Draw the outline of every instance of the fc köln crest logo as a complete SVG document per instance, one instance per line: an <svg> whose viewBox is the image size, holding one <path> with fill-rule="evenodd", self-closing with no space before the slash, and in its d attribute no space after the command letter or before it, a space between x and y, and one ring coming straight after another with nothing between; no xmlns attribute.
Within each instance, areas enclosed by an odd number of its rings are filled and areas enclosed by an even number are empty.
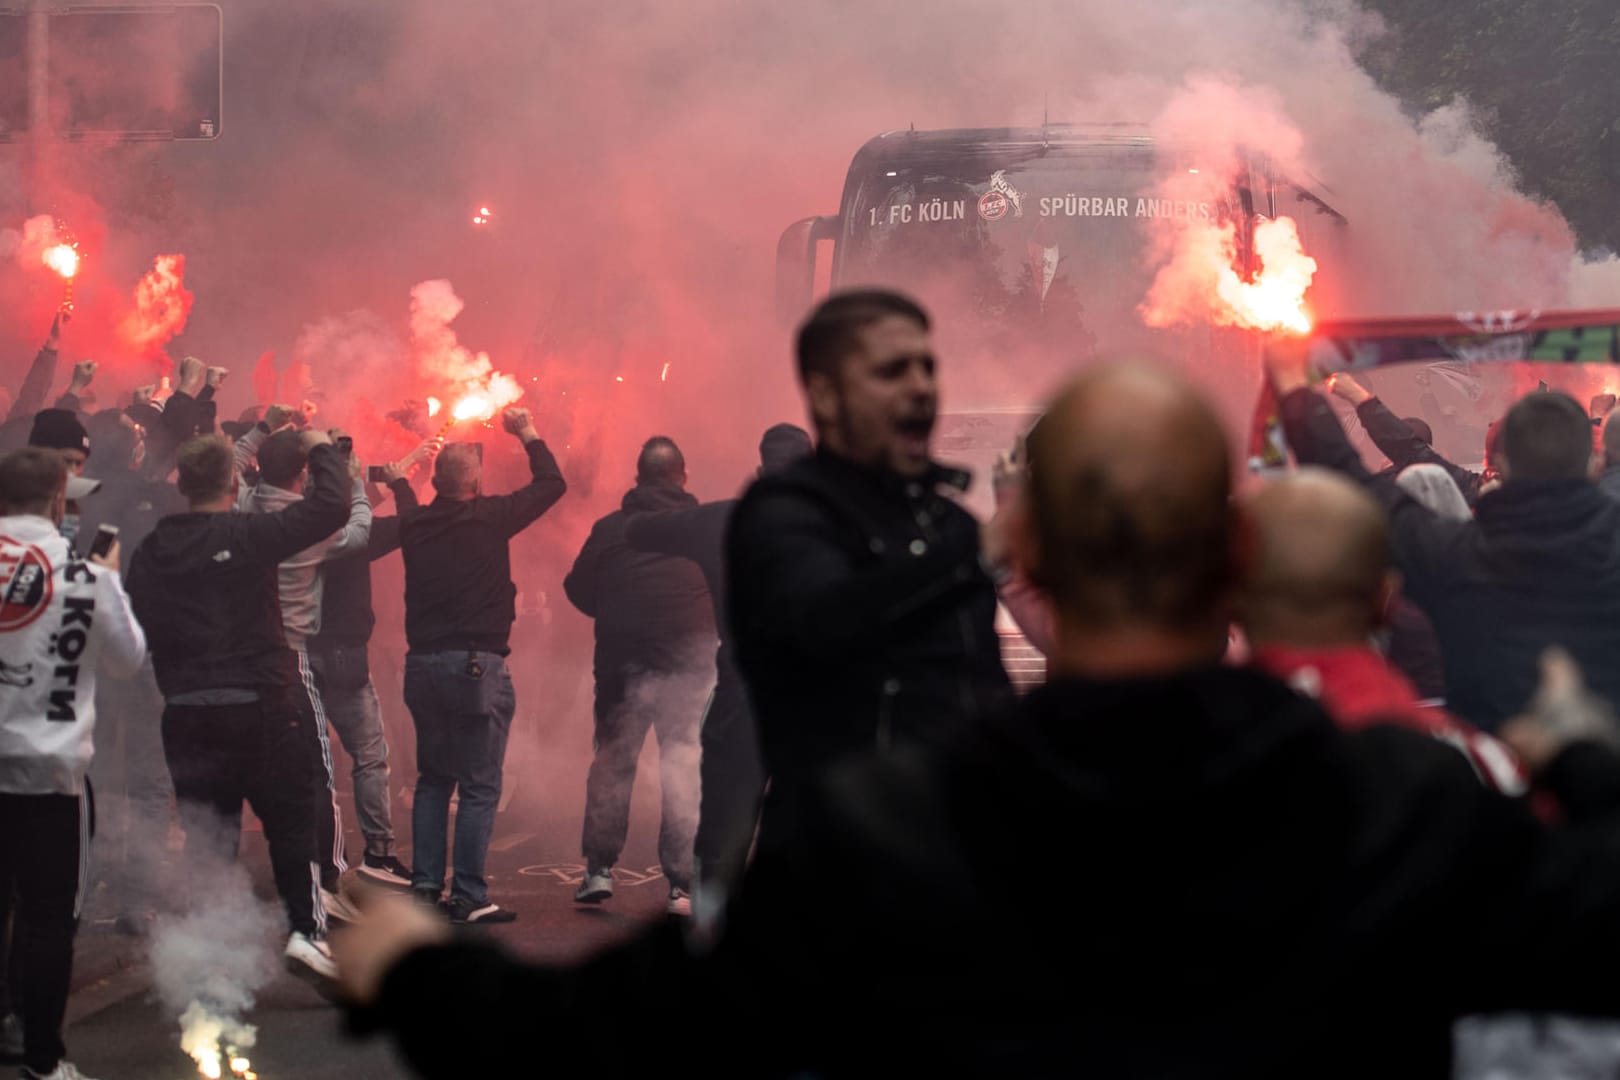
<svg viewBox="0 0 1620 1080"><path fill-rule="evenodd" d="M1022 194L1007 179L1004 171L997 171L991 178L988 191L978 200L978 212L984 220L994 222L1006 217L1010 208L1015 218L1022 218Z"/></svg>
<svg viewBox="0 0 1620 1080"><path fill-rule="evenodd" d="M52 568L47 558L39 548L0 537L0 574L4 579L3 591L0 595L0 633L15 631L26 627L38 619L49 606L52 596Z"/></svg>

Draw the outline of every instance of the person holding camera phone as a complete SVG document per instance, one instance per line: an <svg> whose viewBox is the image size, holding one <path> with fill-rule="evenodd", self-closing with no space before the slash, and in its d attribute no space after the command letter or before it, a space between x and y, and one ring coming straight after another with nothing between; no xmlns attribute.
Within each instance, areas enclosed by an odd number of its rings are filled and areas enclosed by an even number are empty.
<svg viewBox="0 0 1620 1080"><path fill-rule="evenodd" d="M509 495L493 496L482 494L482 460L472 443L450 444L437 456L432 481L437 497L425 507L400 512L399 530L406 575L406 634L408 642L404 694L417 734L418 777L413 808L413 892L420 900L437 905L445 884L450 797L459 789L449 913L454 923L510 922L516 915L490 901L483 870L500 794L506 742L516 703L506 660L517 592L511 578L509 542L563 497L567 487L552 453L537 433L527 408L508 408L501 425L525 446L531 482Z"/></svg>
<svg viewBox="0 0 1620 1080"><path fill-rule="evenodd" d="M59 455L47 449L28 448L0 457L0 574L4 574L4 616L0 620L0 884L18 894L16 946L28 984L21 1005L24 1041L22 1078L83 1080L76 1067L64 1061L63 1022L70 984L74 936L85 889L92 815L87 778L92 753L98 668L126 677L138 669L146 653L146 639L120 582L117 530L103 529L88 561L80 561L59 529L70 486L69 470Z"/></svg>
<svg viewBox="0 0 1620 1080"><path fill-rule="evenodd" d="M327 718L351 758L356 815L366 848L357 872L371 882L403 889L411 886L411 871L394 853L395 840L389 790L389 748L370 671L368 646L375 624L371 584L371 563L399 548L399 516L373 517L370 539L364 551L325 562L320 629L308 642L308 659ZM420 505L408 477L421 463L430 462L442 446L440 439L427 440L398 462L368 468L368 484L391 493L400 514ZM381 501L381 490L374 490L373 502Z"/></svg>

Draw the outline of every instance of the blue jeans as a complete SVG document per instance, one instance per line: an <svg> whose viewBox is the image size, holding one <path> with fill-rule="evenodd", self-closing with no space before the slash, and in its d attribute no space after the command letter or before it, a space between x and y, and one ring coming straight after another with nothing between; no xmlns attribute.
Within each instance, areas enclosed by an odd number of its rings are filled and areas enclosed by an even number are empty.
<svg viewBox="0 0 1620 1080"><path fill-rule="evenodd" d="M482 907L489 900L483 871L501 790L505 748L515 708L515 696L505 659L493 653L460 651L410 654L405 661L404 698L416 729L418 776L413 809L413 888L442 890L446 868L446 843L451 795L459 789L459 810L456 818L451 898Z"/></svg>
<svg viewBox="0 0 1620 1080"><path fill-rule="evenodd" d="M368 855L393 855L394 839L390 805L388 751L377 696L367 668L365 648L343 646L308 652L309 660L328 721L352 759L352 776L356 813Z"/></svg>

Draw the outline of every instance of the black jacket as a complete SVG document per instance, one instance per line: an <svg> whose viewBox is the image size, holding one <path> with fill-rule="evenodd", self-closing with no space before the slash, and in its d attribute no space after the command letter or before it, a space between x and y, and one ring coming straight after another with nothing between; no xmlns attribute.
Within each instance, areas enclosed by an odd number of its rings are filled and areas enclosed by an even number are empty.
<svg viewBox="0 0 1620 1080"><path fill-rule="evenodd" d="M1482 475L1454 464L1420 439L1406 422L1398 417L1378 398L1374 397L1356 407L1357 416L1374 445L1391 461L1395 472L1414 464L1426 463L1438 465L1448 473L1457 484L1467 504L1471 507L1478 501L1483 480Z"/></svg>
<svg viewBox="0 0 1620 1080"><path fill-rule="evenodd" d="M132 556L127 587L135 613L146 632L159 686L166 697L203 689L274 689L288 686L297 676L295 657L284 641L278 586L278 564L339 530L348 519L350 482L346 463L331 446L317 446L309 453L305 498L281 512L263 514L187 512L162 519Z"/></svg>
<svg viewBox="0 0 1620 1080"><path fill-rule="evenodd" d="M554 458L542 439L525 443L532 481L511 494L456 501L439 497L426 506L400 512L398 529L405 566L406 634L411 652L480 650L507 656L509 631L515 618L515 586L511 580L509 540L539 518L564 495L567 487Z"/></svg>
<svg viewBox="0 0 1620 1080"><path fill-rule="evenodd" d="M767 770L778 780L818 769L846 754L903 740L939 738L1001 704L1010 693L994 623L997 604L995 589L979 564L979 525L969 513L937 490L949 475L943 469L921 482L862 468L823 450L753 484L734 511L726 545L730 618L737 659L750 693Z"/></svg>
<svg viewBox="0 0 1620 1080"><path fill-rule="evenodd" d="M1550 645L1564 645L1580 661L1591 687L1620 704L1620 520L1620 504L1584 479L1555 482L1514 481L1479 499L1474 520L1460 523L1441 519L1401 491L1391 479L1370 477L1325 401L1311 391L1299 391L1282 400L1281 414L1290 443L1301 463L1324 465L1361 480L1388 510L1395 561L1404 575L1408 594L1430 617L1441 645L1449 709L1492 733L1527 704L1539 683L1538 657Z"/></svg>
<svg viewBox="0 0 1620 1080"><path fill-rule="evenodd" d="M1316 706L1257 672L1211 668L1167 679L1107 684L1054 681L961 747L868 759L834 770L795 801L792 820L758 851L718 945L695 950L672 920L575 968L533 967L471 942L417 950L386 976L377 1014L424 1077L502 1075L518 1070L553 1030L585 1058L613 1031L635 1030L651 1046L669 1045L717 1015L749 1034L751 1075L911 1075L1287 1078L1447 1076L1453 1018L1499 1008L1610 1012L1620 1009L1611 974L1620 957L1620 824L1610 817L1579 831L1549 832L1518 802L1485 789L1455 749L1419 734L1385 726L1344 734ZM863 883L829 905L826 881ZM479 1039L445 1039L444 1032L477 1030Z"/></svg>
<svg viewBox="0 0 1620 1080"><path fill-rule="evenodd" d="M686 558L638 551L627 542L626 531L634 516L697 508L697 499L684 491L667 485L641 484L624 495L620 509L595 523L562 587L575 607L595 620L597 664L639 661L660 669L683 667L693 661L693 643L700 642L705 653L716 639L712 607L702 571Z"/></svg>
<svg viewBox="0 0 1620 1080"><path fill-rule="evenodd" d="M370 563L399 548L399 514L416 509L420 503L408 480L400 478L389 486L395 500L396 514L389 517L373 517L367 551L325 563L320 632L308 641L310 652L344 648L363 648L367 646L375 626Z"/></svg>
<svg viewBox="0 0 1620 1080"><path fill-rule="evenodd" d="M716 657L717 685L739 694L743 692L727 625L728 611L724 554L725 535L737 500L724 500L669 511L633 515L626 524L625 541L636 551L674 556L691 560L701 572L710 597L714 623L720 642Z"/></svg>

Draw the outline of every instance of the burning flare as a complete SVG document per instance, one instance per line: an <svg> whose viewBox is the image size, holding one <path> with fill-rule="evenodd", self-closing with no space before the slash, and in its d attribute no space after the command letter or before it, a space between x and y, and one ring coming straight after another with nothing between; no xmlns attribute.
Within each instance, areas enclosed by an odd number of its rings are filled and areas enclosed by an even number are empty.
<svg viewBox="0 0 1620 1080"><path fill-rule="evenodd" d="M79 270L81 257L75 245L67 243L60 243L46 249L42 256L42 263L65 279L73 279Z"/></svg>
<svg viewBox="0 0 1620 1080"><path fill-rule="evenodd" d="M1259 270L1252 282L1244 281L1228 266L1222 268L1217 287L1219 296L1231 309L1237 325L1265 331L1286 330L1308 335L1313 325L1305 305L1305 297L1317 269L1316 261L1304 253L1295 222L1288 217L1262 222L1255 230L1254 242Z"/></svg>
<svg viewBox="0 0 1620 1080"><path fill-rule="evenodd" d="M514 377L496 370L488 354L471 350L461 344L451 324L465 307L447 280L421 282L411 290L410 319L412 346L420 373L434 385L450 385L462 394L452 408L445 431L456 422L468 420L488 421L501 409L516 402L523 396L523 390ZM429 417L437 415L433 399L429 399Z"/></svg>
<svg viewBox="0 0 1620 1080"><path fill-rule="evenodd" d="M437 416L442 409L442 403L438 398L430 396L426 399L427 413L429 418L433 418Z"/></svg>
<svg viewBox="0 0 1620 1080"><path fill-rule="evenodd" d="M455 421L475 420L486 421L493 417L496 407L493 399L485 393L472 393L462 398L453 408L452 416Z"/></svg>
<svg viewBox="0 0 1620 1080"><path fill-rule="evenodd" d="M240 1051L256 1042L256 1028L216 1014L201 1002L193 1001L180 1019L182 1031L180 1046L197 1064L198 1073L209 1080L220 1080L227 1074L240 1080L258 1080L248 1060Z"/></svg>
<svg viewBox="0 0 1620 1080"><path fill-rule="evenodd" d="M1141 311L1144 321L1151 327L1204 323L1263 331L1286 331L1308 334L1313 323L1304 300L1317 270L1317 262L1303 251L1295 221L1284 216L1258 224L1253 237L1257 268L1252 280L1247 280L1233 267L1237 260L1236 229L1232 223L1188 223L1177 238L1168 262L1161 267Z"/></svg>

